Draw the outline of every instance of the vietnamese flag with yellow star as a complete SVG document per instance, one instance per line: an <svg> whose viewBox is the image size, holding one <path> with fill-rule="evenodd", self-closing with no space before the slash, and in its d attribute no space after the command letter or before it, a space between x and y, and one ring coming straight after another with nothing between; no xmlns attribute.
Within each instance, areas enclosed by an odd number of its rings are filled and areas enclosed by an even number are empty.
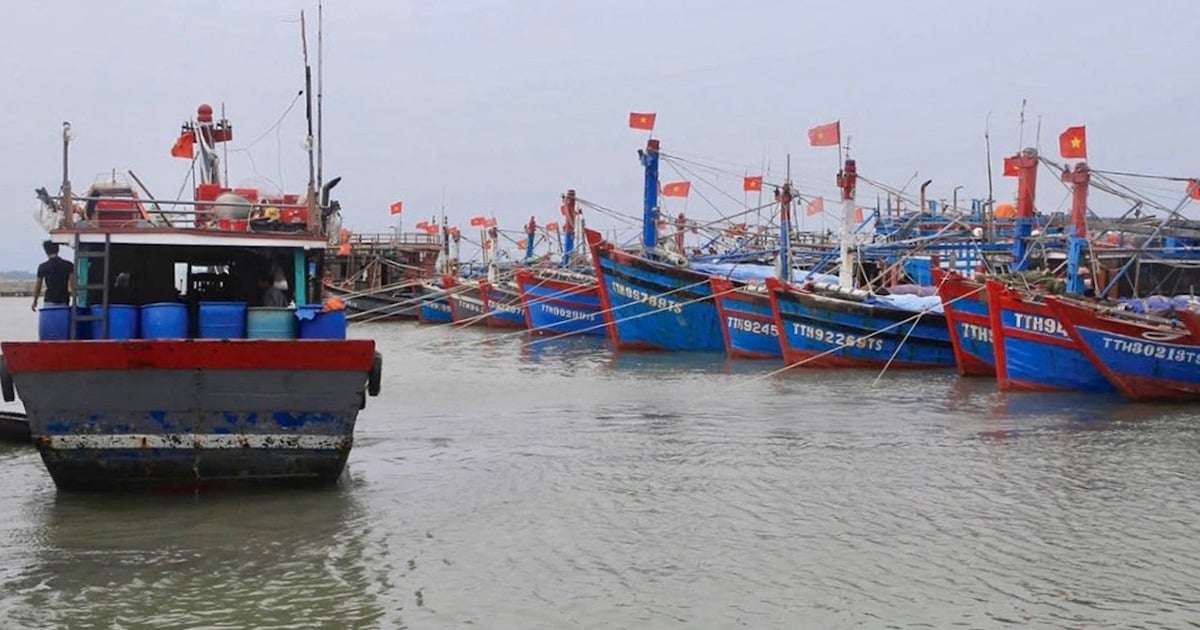
<svg viewBox="0 0 1200 630"><path fill-rule="evenodd" d="M817 126L809 129L808 135L811 146L838 146L840 143L840 120L832 123Z"/></svg>
<svg viewBox="0 0 1200 630"><path fill-rule="evenodd" d="M680 182L674 182L663 185L661 194L665 197L687 197L690 192L690 182L684 181Z"/></svg>
<svg viewBox="0 0 1200 630"><path fill-rule="evenodd" d="M1087 155L1086 134L1086 127L1081 125L1067 128L1060 136L1060 153L1063 159L1086 159Z"/></svg>
<svg viewBox="0 0 1200 630"><path fill-rule="evenodd" d="M761 191L763 184L763 176L746 176L744 178L743 187L744 191Z"/></svg>
<svg viewBox="0 0 1200 630"><path fill-rule="evenodd" d="M656 119L656 113L647 113L631 112L629 116L629 128L652 131L654 127Z"/></svg>
<svg viewBox="0 0 1200 630"><path fill-rule="evenodd" d="M806 213L809 217L823 212L824 208L824 202L823 197L816 197L807 204Z"/></svg>

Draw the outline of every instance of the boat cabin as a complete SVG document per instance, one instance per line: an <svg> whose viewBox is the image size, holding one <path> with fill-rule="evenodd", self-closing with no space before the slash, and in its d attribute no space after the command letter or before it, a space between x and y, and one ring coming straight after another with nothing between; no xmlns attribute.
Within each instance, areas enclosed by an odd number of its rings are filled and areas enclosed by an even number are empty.
<svg viewBox="0 0 1200 630"><path fill-rule="evenodd" d="M323 236L301 232L253 232L250 227L205 217L202 226L170 227L133 193L123 205L107 193L80 222L50 231L50 240L72 249L76 271L76 292L71 312L70 338L128 338L128 331L114 337L108 321L118 306L136 307L143 311L170 305L186 316L188 338L203 337L202 304L241 305L241 309L278 306L264 303L264 281L282 290L283 299L298 308L322 303L322 284L325 244ZM154 337L149 330L142 330L142 336Z"/></svg>

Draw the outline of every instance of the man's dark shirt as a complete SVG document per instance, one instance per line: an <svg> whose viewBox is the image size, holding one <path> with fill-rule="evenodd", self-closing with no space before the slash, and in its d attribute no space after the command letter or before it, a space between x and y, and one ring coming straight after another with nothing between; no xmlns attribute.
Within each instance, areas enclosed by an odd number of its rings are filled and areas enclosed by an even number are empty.
<svg viewBox="0 0 1200 630"><path fill-rule="evenodd" d="M69 302L69 295L68 280L73 271L73 264L56 256L40 264L37 270L37 277L43 279L45 287L45 302L65 304Z"/></svg>

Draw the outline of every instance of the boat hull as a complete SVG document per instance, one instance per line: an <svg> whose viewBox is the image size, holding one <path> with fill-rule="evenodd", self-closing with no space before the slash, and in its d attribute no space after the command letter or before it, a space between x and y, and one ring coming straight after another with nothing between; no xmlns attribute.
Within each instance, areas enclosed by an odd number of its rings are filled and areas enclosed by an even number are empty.
<svg viewBox="0 0 1200 630"><path fill-rule="evenodd" d="M986 290L983 284L966 278L956 273L947 273L935 268L934 278L943 307L959 373L964 376L996 376L995 357Z"/></svg>
<svg viewBox="0 0 1200 630"><path fill-rule="evenodd" d="M305 485L333 483L341 475L353 443L354 425L364 402L375 350L372 341L194 341L5 342L3 346L6 368L26 408L32 439L57 487L68 490L104 490L154 487L189 488L234 484Z"/></svg>
<svg viewBox="0 0 1200 630"><path fill-rule="evenodd" d="M1078 343L1072 339L1047 304L1035 300L994 280L987 280L986 287L989 303L988 307L994 343L998 387L1003 391L1071 391L1114 392L1115 388L1086 355Z"/></svg>
<svg viewBox="0 0 1200 630"><path fill-rule="evenodd" d="M591 248L609 335L618 349L714 352L724 352L720 323L709 282L709 276L684 267L639 257L617 249L602 239L597 231L585 230Z"/></svg>
<svg viewBox="0 0 1200 630"><path fill-rule="evenodd" d="M1098 310L1063 300L1047 298L1048 305L1086 355L1123 396L1135 401L1179 401L1200 399L1200 344L1194 334L1186 329L1106 315Z"/></svg>
<svg viewBox="0 0 1200 630"><path fill-rule="evenodd" d="M441 324L454 322L448 292L440 289L426 288L421 298L418 316L418 322L429 324Z"/></svg>
<svg viewBox="0 0 1200 630"><path fill-rule="evenodd" d="M597 282L585 283L575 282L547 276L525 270L517 271L516 279L521 291L521 297L529 331L539 334L603 336L607 334Z"/></svg>
<svg viewBox="0 0 1200 630"><path fill-rule="evenodd" d="M480 286L487 312L486 325L492 328L523 329L527 327L525 314L519 289L514 286L503 286L481 281Z"/></svg>
<svg viewBox="0 0 1200 630"><path fill-rule="evenodd" d="M727 355L732 358L765 359L782 359L782 353L778 330L768 294L739 289L731 280L713 277L710 281L721 324L723 339Z"/></svg>
<svg viewBox="0 0 1200 630"><path fill-rule="evenodd" d="M784 360L787 364L818 368L889 368L906 369L951 367L956 364L944 316L933 312L923 314L835 297L816 294L768 278L767 283L773 312L780 335Z"/></svg>
<svg viewBox="0 0 1200 630"><path fill-rule="evenodd" d="M453 323L458 326L486 326L488 308L479 283L472 283L457 284L448 296Z"/></svg>
<svg viewBox="0 0 1200 630"><path fill-rule="evenodd" d="M390 294L379 293L368 295L362 295L356 291L350 291L326 283L325 287L326 295L342 299L348 312L353 315L357 315L356 319L369 320L397 320L418 318L420 313L420 306L419 295L415 293L409 294L402 292L397 292Z"/></svg>

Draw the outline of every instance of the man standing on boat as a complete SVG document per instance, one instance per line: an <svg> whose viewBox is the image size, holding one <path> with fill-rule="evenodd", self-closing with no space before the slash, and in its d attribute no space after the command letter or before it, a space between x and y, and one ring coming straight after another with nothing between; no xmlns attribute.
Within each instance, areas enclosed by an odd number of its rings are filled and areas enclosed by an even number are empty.
<svg viewBox="0 0 1200 630"><path fill-rule="evenodd" d="M286 295L275 283L275 275L269 272L265 272L259 275L258 287L261 293L260 295L261 305L265 307L274 307L279 308L288 306L289 300Z"/></svg>
<svg viewBox="0 0 1200 630"><path fill-rule="evenodd" d="M59 245L49 240L43 241L43 247L48 259L38 266L33 299L31 310L37 311L44 283L46 290L46 306L58 305L63 306L70 304L70 292L74 278L74 267L72 263L59 257Z"/></svg>

